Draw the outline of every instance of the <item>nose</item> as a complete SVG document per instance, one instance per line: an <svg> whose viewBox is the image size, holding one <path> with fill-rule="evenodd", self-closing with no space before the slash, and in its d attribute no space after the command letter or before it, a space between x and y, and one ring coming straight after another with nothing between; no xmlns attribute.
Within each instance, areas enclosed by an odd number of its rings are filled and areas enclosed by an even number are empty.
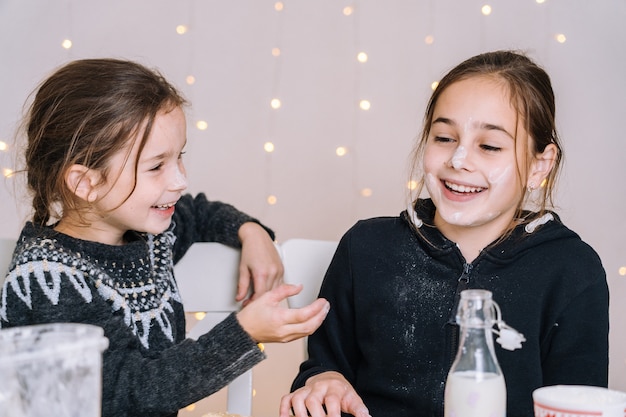
<svg viewBox="0 0 626 417"><path fill-rule="evenodd" d="M181 191L186 189L188 185L186 175L186 171L183 164L181 163L175 167L170 186L174 190Z"/></svg>
<svg viewBox="0 0 626 417"><path fill-rule="evenodd" d="M467 161L467 149L464 145L459 145L455 150L450 159L448 163L452 168L457 169L462 169L466 167Z"/></svg>

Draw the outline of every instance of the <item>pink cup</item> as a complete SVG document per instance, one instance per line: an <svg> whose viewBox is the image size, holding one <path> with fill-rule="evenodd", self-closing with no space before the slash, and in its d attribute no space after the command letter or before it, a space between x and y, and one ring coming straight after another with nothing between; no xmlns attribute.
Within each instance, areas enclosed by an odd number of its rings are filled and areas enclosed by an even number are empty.
<svg viewBox="0 0 626 417"><path fill-rule="evenodd" d="M626 393L601 387L574 385L555 385L536 389L533 393L534 411L535 417L626 417Z"/></svg>

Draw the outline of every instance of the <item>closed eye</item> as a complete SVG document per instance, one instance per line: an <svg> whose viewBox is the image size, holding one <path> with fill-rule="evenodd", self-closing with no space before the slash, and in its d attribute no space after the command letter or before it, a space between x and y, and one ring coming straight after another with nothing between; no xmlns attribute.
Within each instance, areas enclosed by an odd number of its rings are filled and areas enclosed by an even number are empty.
<svg viewBox="0 0 626 417"><path fill-rule="evenodd" d="M489 152L498 152L502 150L502 148L494 146L488 145L483 144L482 146L481 144L481 149L482 149Z"/></svg>
<svg viewBox="0 0 626 417"><path fill-rule="evenodd" d="M159 163L159 164L149 169L149 171L156 171L160 170L163 165L163 163Z"/></svg>
<svg viewBox="0 0 626 417"><path fill-rule="evenodd" d="M435 142L445 143L454 142L455 140L451 138L447 137L439 136L435 136L434 139Z"/></svg>

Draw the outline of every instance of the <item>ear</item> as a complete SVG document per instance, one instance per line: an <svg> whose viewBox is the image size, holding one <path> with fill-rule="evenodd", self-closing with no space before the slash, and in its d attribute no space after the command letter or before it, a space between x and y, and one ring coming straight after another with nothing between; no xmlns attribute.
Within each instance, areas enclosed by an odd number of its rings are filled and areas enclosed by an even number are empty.
<svg viewBox="0 0 626 417"><path fill-rule="evenodd" d="M74 193L79 198L87 202L92 203L98 198L97 190L97 186L100 180L100 174L96 171L79 164L74 164L66 171L65 182L70 191Z"/></svg>
<svg viewBox="0 0 626 417"><path fill-rule="evenodd" d="M527 183L527 187L530 189L536 188L540 186L545 178L547 178L554 166L557 156L558 151L556 145L550 144L545 147L543 152L535 155L531 163Z"/></svg>

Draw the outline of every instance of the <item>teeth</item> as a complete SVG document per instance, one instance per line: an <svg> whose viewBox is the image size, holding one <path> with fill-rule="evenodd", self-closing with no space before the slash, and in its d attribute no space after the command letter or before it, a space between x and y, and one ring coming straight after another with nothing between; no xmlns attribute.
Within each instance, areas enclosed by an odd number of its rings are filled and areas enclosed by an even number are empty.
<svg viewBox="0 0 626 417"><path fill-rule="evenodd" d="M175 205L173 204L165 204L161 205L157 205L154 207L161 209L166 209L171 207Z"/></svg>
<svg viewBox="0 0 626 417"><path fill-rule="evenodd" d="M446 187L452 190L453 191L461 193L476 193L480 192L484 190L484 188L480 187L473 187L461 185L448 182L445 182Z"/></svg>

